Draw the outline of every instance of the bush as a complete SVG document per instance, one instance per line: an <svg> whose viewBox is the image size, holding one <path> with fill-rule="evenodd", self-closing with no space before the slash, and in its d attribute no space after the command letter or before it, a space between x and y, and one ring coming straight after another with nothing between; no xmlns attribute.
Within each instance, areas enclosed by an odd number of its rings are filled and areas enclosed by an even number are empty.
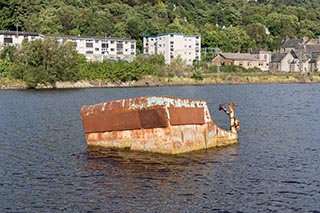
<svg viewBox="0 0 320 213"><path fill-rule="evenodd" d="M202 73L202 69L200 68L196 68L193 72L192 77L193 79L198 80L203 80Z"/></svg>
<svg viewBox="0 0 320 213"><path fill-rule="evenodd" d="M21 48L17 51L15 55L13 67L11 71L11 76L17 79L24 80L30 87L34 87L38 83L53 83L57 81L75 81L80 79L80 75L79 70L80 66L85 60L84 56L78 54L72 42L64 42L60 43L54 39L48 39L42 40L38 39L30 42L23 43Z"/></svg>

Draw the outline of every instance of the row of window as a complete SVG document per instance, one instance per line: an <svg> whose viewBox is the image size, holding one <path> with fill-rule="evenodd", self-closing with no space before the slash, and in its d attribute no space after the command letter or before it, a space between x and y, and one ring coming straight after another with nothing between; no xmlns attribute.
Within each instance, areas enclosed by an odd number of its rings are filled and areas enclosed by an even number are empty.
<svg viewBox="0 0 320 213"><path fill-rule="evenodd" d="M106 43L109 41L107 40L85 40L87 43L95 41L95 43L104 42L102 43ZM130 41L117 41L117 43L123 43L124 42L126 44L130 43L128 42ZM115 42L116 41L112 40L111 39L110 44L114 44ZM77 41L77 39L70 39L73 41ZM83 41L83 39L78 39L81 41ZM133 44L136 42L131 42Z"/></svg>
<svg viewBox="0 0 320 213"><path fill-rule="evenodd" d="M116 54L123 54L123 49L117 49ZM93 54L93 50L88 50L87 49L86 54ZM115 52L115 48L110 48L110 52ZM106 51L107 53L106 49L103 49L102 53L103 55ZM124 52L127 52L125 53L129 52L129 49L124 49ZM95 51L99 51L100 50L99 48L95 48ZM131 52L131 54L133 53L134 55L134 52Z"/></svg>
<svg viewBox="0 0 320 213"><path fill-rule="evenodd" d="M253 63L251 62L247 62L247 66L252 67L253 65ZM263 62L259 62L258 65L258 66L262 66L265 64ZM243 62L239 62L239 66L243 66ZM265 65L268 66L268 63Z"/></svg>
<svg viewBox="0 0 320 213"><path fill-rule="evenodd" d="M86 43L86 48L93 48L94 44L93 46L93 43ZM123 43L119 43L116 45L117 49L119 49L123 48ZM102 43L101 46L103 48L108 48L109 44L108 46L108 43ZM131 44L131 49L135 49L135 45L133 44Z"/></svg>

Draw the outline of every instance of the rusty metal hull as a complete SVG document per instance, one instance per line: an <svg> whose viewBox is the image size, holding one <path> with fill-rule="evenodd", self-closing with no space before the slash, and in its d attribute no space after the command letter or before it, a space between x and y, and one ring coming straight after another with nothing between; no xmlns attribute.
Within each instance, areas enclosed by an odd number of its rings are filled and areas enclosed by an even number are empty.
<svg viewBox="0 0 320 213"><path fill-rule="evenodd" d="M214 147L227 145L237 143L238 139L238 132L227 131L217 126L211 118L206 102L201 100L196 100L182 99L170 97L155 97L153 96L119 100L83 107L80 112L88 146L94 146L117 149L128 149L138 151L172 154L176 154Z"/></svg>

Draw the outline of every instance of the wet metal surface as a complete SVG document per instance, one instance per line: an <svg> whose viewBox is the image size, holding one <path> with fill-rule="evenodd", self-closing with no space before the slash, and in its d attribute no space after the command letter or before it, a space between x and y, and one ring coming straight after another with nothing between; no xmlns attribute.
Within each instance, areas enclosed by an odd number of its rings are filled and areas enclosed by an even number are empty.
<svg viewBox="0 0 320 213"><path fill-rule="evenodd" d="M163 153L170 154L175 154L197 150L217 146L222 146L236 143L238 139L237 131L232 127L230 132L222 129L215 124L210 117L209 111L206 102L204 101L167 97L139 97L112 101L99 104L82 107L80 112L88 146L95 146L115 149L113 148L128 149L138 151ZM230 122L234 123L233 118L234 114L233 109L233 105L230 105Z"/></svg>

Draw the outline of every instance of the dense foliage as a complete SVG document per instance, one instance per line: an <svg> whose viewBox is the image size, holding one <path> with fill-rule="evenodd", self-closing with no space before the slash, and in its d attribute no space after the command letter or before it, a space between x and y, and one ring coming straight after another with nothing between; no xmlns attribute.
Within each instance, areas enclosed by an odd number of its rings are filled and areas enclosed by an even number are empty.
<svg viewBox="0 0 320 213"><path fill-rule="evenodd" d="M137 39L141 48L141 37L146 34L156 34L169 32L195 34L201 33L203 39L202 46L212 48L219 46L222 51L245 51L249 48L261 47L271 49L276 48L285 37L302 37L306 35L313 37L320 35L320 0L314 0L258 0L258 2L249 2L245 0L118 0L57 0L53 1L45 0L32 0L16 1L0 0L0 29L30 31L44 34L93 35L120 37L128 37Z"/></svg>
<svg viewBox="0 0 320 213"><path fill-rule="evenodd" d="M83 56L79 55L74 46L71 42L64 42L60 43L55 39L48 39L42 40L38 39L31 42L27 42L23 43L22 47L16 50L12 64L7 75L14 78L24 80L28 85L32 87L39 83L53 83L57 81L78 80L80 79L79 68L81 64L85 62L85 58ZM9 54L5 57L8 58Z"/></svg>
<svg viewBox="0 0 320 213"><path fill-rule="evenodd" d="M137 40L138 52L142 45L142 36L147 34L174 33L201 34L203 51L202 59L209 60L212 56L217 45L224 52L245 52L249 49L259 47L271 50L278 48L281 42L286 38L309 36L314 37L320 35L320 0L259 0L255 2L249 2L245 0L89 0L57 0L53 1L45 0L26 0L22 1L0 0L0 30L14 30L35 32L43 34L89 35L132 38ZM183 62L179 58L169 65L165 66L163 56L144 56L140 55L131 63L121 61L117 62L105 61L101 63L86 62L83 56L79 55L72 44L67 42L60 44L56 40L46 39L23 44L22 48L17 50L13 47L5 47L0 53L0 77L6 77L24 80L32 87L39 83L53 83L57 81L73 81L81 79L103 79L111 81L126 81L140 79L143 75L172 76L188 76L201 81L204 72L217 69L213 67L196 66L185 68ZM221 68L221 72L234 72L236 68Z"/></svg>
<svg viewBox="0 0 320 213"><path fill-rule="evenodd" d="M6 46L0 53L0 77L3 77L22 80L30 87L35 87L38 83L47 84L53 84L58 81L96 80L97 79L106 80L112 82L123 82L137 80L147 75L158 75L165 67L164 59L163 55L152 55L148 56L142 55L137 56L133 62L129 63L125 61L117 61L91 62L87 62L83 55L79 54L76 50L73 42L64 42L60 43L55 39L47 39L43 40L39 39L31 42L27 42L23 43L21 48L17 49L12 46Z"/></svg>

